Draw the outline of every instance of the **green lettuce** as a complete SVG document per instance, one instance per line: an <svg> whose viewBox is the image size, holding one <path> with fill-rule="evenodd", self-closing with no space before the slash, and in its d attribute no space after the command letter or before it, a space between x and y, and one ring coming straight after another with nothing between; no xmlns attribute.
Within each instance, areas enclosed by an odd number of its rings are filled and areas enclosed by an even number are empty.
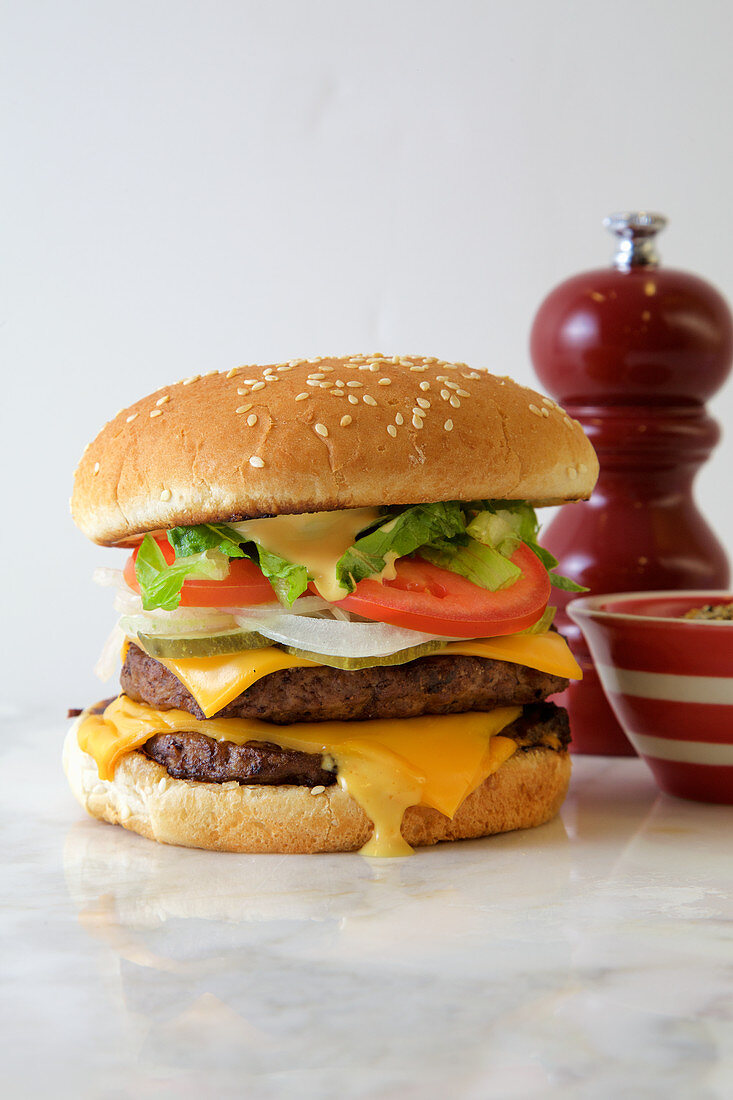
<svg viewBox="0 0 733 1100"><path fill-rule="evenodd" d="M167 532L168 540L175 552L175 561L169 566L152 536L146 536L136 559L136 573L145 609L173 610L179 605L181 588L186 580L196 578L223 580L229 573L229 560L233 558L248 558L254 561L271 584L278 599L289 606L305 591L310 580L306 568L265 550L253 541L246 541L234 528L217 524L204 524L188 527L176 527Z"/></svg>
<svg viewBox="0 0 733 1100"><path fill-rule="evenodd" d="M356 541L337 562L336 573L339 584L350 593L359 581L382 572L388 562L388 556L393 560L410 554L437 540L444 540L465 533L465 519L460 505L454 502L413 506L391 515L375 529L360 537Z"/></svg>
<svg viewBox="0 0 733 1100"><path fill-rule="evenodd" d="M188 578L199 578L211 580L222 580L229 574L228 556L215 548L210 548L175 561L168 565L160 548L152 535L147 534L138 551L135 567L144 610L156 609L173 610L179 605L182 585Z"/></svg>

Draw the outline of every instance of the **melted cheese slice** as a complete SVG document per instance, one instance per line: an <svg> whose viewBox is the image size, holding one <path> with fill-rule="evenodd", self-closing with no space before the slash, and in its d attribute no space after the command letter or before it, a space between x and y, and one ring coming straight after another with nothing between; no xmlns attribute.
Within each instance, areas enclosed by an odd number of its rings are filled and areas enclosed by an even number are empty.
<svg viewBox="0 0 733 1100"><path fill-rule="evenodd" d="M334 602L343 598L347 593L336 577L336 563L354 543L358 534L381 516L377 508L357 508L348 510L279 516L234 524L235 530L254 540L266 550L306 567L319 593L324 599Z"/></svg>
<svg viewBox="0 0 733 1100"><path fill-rule="evenodd" d="M182 710L159 711L121 695L100 715L87 715L79 725L78 746L95 759L101 780L111 780L120 757L144 744L156 732L201 732L212 738L243 744L250 740L266 741L290 749L321 754L335 763L339 785L357 801L374 824L374 833L362 853L379 856L407 855L411 850L401 835L401 821L408 806L420 804L431 806L451 818L465 798L502 764L517 749L514 740L497 735L520 715L522 707L504 707L485 712L351 723L347 722L299 723L283 727L248 719L213 719L198 721Z"/></svg>
<svg viewBox="0 0 733 1100"><path fill-rule="evenodd" d="M219 657L158 660L181 681L194 698L207 718L214 715L259 679L277 671L294 667L319 667L318 663L290 655L273 646ZM434 655L465 655L506 661L527 666L546 673L573 679L582 679L582 673L563 637L554 631L540 635L519 635L449 643Z"/></svg>

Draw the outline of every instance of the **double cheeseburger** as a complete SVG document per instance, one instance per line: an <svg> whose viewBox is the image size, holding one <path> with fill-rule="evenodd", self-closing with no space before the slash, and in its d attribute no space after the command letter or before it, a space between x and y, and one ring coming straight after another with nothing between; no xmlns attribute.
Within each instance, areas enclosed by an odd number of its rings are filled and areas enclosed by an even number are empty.
<svg viewBox="0 0 733 1100"><path fill-rule="evenodd" d="M368 855L402 855L416 846L539 825L554 817L564 797L570 776L568 715L547 699L580 673L563 638L552 627L551 586L574 587L554 572L555 560L538 545L534 506L588 498L597 477L597 459L580 426L552 401L505 378L433 358L357 356L242 367L176 382L120 412L87 448L76 473L72 501L73 519L93 542L131 549L123 571L102 570L102 581L115 587L120 620L111 646L122 653L121 694L79 714L65 744L65 769L74 794L90 814L161 842L240 852L316 852L360 849Z"/></svg>

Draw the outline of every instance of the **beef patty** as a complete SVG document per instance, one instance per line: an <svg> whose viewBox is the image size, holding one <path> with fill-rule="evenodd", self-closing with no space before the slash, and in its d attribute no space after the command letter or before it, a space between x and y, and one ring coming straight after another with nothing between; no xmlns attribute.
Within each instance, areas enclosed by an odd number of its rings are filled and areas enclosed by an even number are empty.
<svg viewBox="0 0 733 1100"><path fill-rule="evenodd" d="M400 666L379 666L350 672L325 666L293 668L275 672L259 680L219 712L218 717L254 718L275 724L337 720L359 720L414 717L424 714L446 714L488 709L503 705L524 705L544 700L547 696L565 690L569 680L507 662L467 656L438 655L425 657ZM121 689L134 700L161 709L182 709L199 719L205 718L194 698L170 671L135 645L129 646L121 674Z"/></svg>
<svg viewBox="0 0 733 1100"><path fill-rule="evenodd" d="M323 759L320 755L284 749L272 744L252 741L242 745L217 740L200 733L177 732L153 735L143 746L144 753L165 768L173 778L220 783L234 781L245 784L328 786L336 782L336 772L323 767ZM526 706L522 715L501 731L501 736L516 740L520 752L542 747L563 752L571 739L566 711L549 702Z"/></svg>

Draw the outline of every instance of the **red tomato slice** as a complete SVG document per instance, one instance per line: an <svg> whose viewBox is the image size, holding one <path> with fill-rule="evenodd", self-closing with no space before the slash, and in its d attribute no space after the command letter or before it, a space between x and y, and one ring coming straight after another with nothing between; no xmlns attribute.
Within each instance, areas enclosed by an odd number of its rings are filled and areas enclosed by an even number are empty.
<svg viewBox="0 0 733 1100"><path fill-rule="evenodd" d="M257 565L249 559L237 558L230 560L230 573L224 580L191 579L184 582L181 592L180 607L237 607L271 602L276 599L274 590ZM125 581L132 590L140 592L135 571L136 549L126 562L123 573ZM156 537L156 541L168 563L172 563L175 557L173 548L165 537Z"/></svg>
<svg viewBox="0 0 733 1100"><path fill-rule="evenodd" d="M521 544L510 560L522 569L522 575L508 588L492 593L461 576L433 565L419 558L401 559L396 564L397 578L383 582L369 579L358 582L354 593L339 602L338 606L367 618L434 634L458 637L485 637L509 634L528 628L540 619L548 602L551 585L547 571L531 550Z"/></svg>

